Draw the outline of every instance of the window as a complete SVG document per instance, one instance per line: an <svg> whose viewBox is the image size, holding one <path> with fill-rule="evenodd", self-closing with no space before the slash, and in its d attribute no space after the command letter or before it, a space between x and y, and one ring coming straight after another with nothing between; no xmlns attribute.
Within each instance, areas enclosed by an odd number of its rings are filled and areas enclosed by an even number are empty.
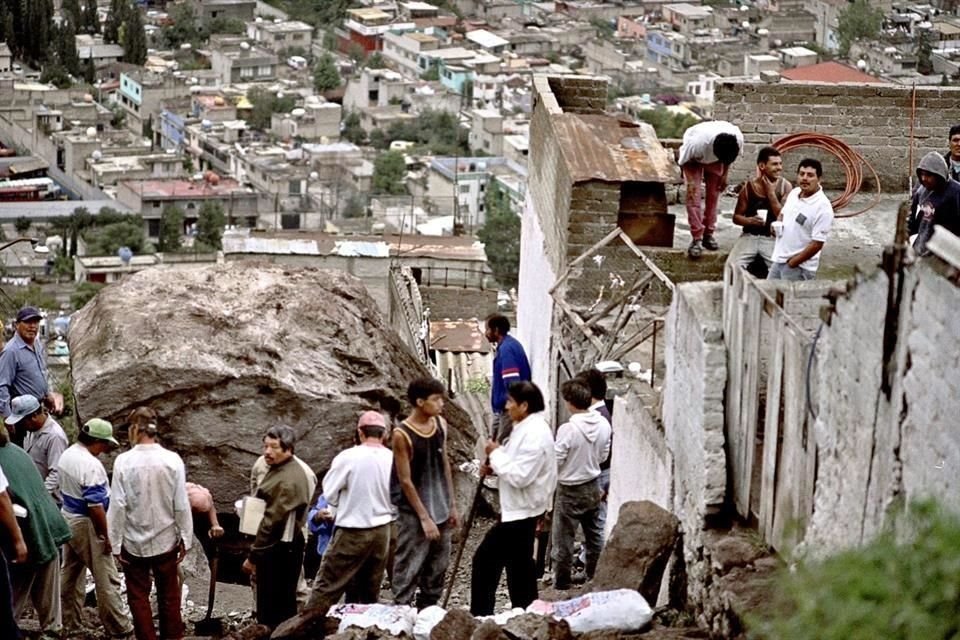
<svg viewBox="0 0 960 640"><path fill-rule="evenodd" d="M273 74L271 65L261 65L258 69L258 75L262 77L265 76L269 76Z"/></svg>
<svg viewBox="0 0 960 640"><path fill-rule="evenodd" d="M471 185L469 184L463 184L459 185L459 192L462 194L469 194L471 189Z"/></svg>
<svg viewBox="0 0 960 640"><path fill-rule="evenodd" d="M250 78L254 76L254 68L250 67L244 67L240 69L240 78Z"/></svg>
<svg viewBox="0 0 960 640"><path fill-rule="evenodd" d="M148 227L148 236L153 237L159 237L160 233L161 220L157 219L152 219L147 221Z"/></svg>

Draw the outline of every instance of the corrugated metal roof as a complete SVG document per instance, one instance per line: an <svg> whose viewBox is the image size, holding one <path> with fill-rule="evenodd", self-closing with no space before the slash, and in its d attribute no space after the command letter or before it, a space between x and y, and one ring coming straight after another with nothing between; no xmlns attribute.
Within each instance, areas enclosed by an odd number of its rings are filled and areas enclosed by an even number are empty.
<svg viewBox="0 0 960 640"><path fill-rule="evenodd" d="M679 181L680 173L672 155L660 143L652 127L645 123L636 123L601 114L573 114L565 113L553 116L551 120L561 150L574 182L597 180L616 182L632 181L670 183Z"/></svg>
<svg viewBox="0 0 960 640"><path fill-rule="evenodd" d="M469 320L447 320L430 322L431 349L446 352L461 352L486 353L490 352L490 346L483 333L480 320L475 319Z"/></svg>

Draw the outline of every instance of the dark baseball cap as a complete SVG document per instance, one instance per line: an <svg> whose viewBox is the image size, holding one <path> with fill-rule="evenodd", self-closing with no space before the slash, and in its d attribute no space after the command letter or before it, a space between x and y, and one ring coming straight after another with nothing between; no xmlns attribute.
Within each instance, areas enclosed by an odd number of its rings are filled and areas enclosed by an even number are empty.
<svg viewBox="0 0 960 640"><path fill-rule="evenodd" d="M18 311L16 318L16 322L22 322L42 318L42 315L36 307L30 306L25 306Z"/></svg>

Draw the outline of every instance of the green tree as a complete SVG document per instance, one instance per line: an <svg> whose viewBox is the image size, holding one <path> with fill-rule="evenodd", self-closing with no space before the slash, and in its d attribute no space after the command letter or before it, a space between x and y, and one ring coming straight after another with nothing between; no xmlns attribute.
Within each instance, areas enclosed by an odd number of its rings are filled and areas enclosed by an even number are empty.
<svg viewBox="0 0 960 640"><path fill-rule="evenodd" d="M933 48L931 41L931 35L929 30L924 29L919 32L916 49L917 55L917 71L922 74L927 75L932 74L934 70L932 59Z"/></svg>
<svg viewBox="0 0 960 640"><path fill-rule="evenodd" d="M372 69L382 69L386 67L385 61L381 53L378 50L368 57L365 63L365 67Z"/></svg>
<svg viewBox="0 0 960 640"><path fill-rule="evenodd" d="M120 29L124 22L131 7L129 0L111 0L104 25L103 34L105 42L111 44L119 43L119 39ZM186 5L177 5L180 6L188 6Z"/></svg>
<svg viewBox="0 0 960 640"><path fill-rule="evenodd" d="M171 23L161 29L161 39L165 48L178 49L183 43L200 44L201 36L192 7L189 3L180 3L169 8L169 15Z"/></svg>
<svg viewBox="0 0 960 640"><path fill-rule="evenodd" d="M184 213L178 206L167 204L162 211L158 249L162 252L175 252L180 249L181 245L184 226Z"/></svg>
<svg viewBox="0 0 960 640"><path fill-rule="evenodd" d="M314 87L319 92L326 92L338 88L341 83L341 78L332 54L326 53L317 61L313 71Z"/></svg>
<svg viewBox="0 0 960 640"><path fill-rule="evenodd" d="M252 128L265 131L269 129L271 124L271 117L273 113L290 113L296 105L296 101L294 97L287 95L278 96L278 94L258 88L248 91L247 98L254 105L247 122Z"/></svg>
<svg viewBox="0 0 960 640"><path fill-rule="evenodd" d="M928 502L911 505L900 517L896 531L891 527L865 546L839 553L822 561L796 565L795 571L785 572L772 596L774 610L782 613L751 622L752 637L768 640L846 640L852 638L882 638L886 640L924 640L957 638L960 627L960 517Z"/></svg>
<svg viewBox="0 0 960 640"><path fill-rule="evenodd" d="M143 17L139 9L133 7L128 13L124 26L122 42L124 53L123 60L128 63L138 65L142 65L146 62L147 56L147 48L146 35L143 22Z"/></svg>
<svg viewBox="0 0 960 640"><path fill-rule="evenodd" d="M365 204L363 198L358 195L352 195L347 201L344 207L342 214L344 218L361 218L366 216Z"/></svg>
<svg viewBox="0 0 960 640"><path fill-rule="evenodd" d="M16 230L19 235L24 236L31 227L32 225L31 220L24 216L19 216L21 217L16 218L14 225Z"/></svg>
<svg viewBox="0 0 960 640"><path fill-rule="evenodd" d="M59 62L54 62L44 66L40 76L40 83L51 84L61 89L65 89L72 86L72 81L68 72Z"/></svg>
<svg viewBox="0 0 960 640"><path fill-rule="evenodd" d="M71 303L75 309L79 309L83 307L99 293L106 285L101 283L87 282L81 282L74 293L71 297Z"/></svg>
<svg viewBox="0 0 960 640"><path fill-rule="evenodd" d="M82 14L79 0L62 0L61 9L62 14L67 21L73 24L75 29L79 27L82 23Z"/></svg>
<svg viewBox="0 0 960 640"><path fill-rule="evenodd" d="M435 63L430 65L430 67L420 75L420 79L427 81L439 81L440 77L439 65Z"/></svg>
<svg viewBox="0 0 960 640"><path fill-rule="evenodd" d="M661 106L650 109L641 110L637 115L638 119L652 125L659 139L677 139L682 137L687 128L699 122L698 118L688 113L674 112Z"/></svg>
<svg viewBox="0 0 960 640"><path fill-rule="evenodd" d="M102 256L115 256L120 248L126 246L135 254L147 253L146 249L147 245L142 222L122 221L91 228L83 235L86 246L87 255Z"/></svg>
<svg viewBox="0 0 960 640"><path fill-rule="evenodd" d="M244 22L238 18L226 17L217 17L210 21L207 30L209 34L217 34L242 35L246 33L246 27Z"/></svg>
<svg viewBox="0 0 960 640"><path fill-rule="evenodd" d="M14 56L18 56L20 51L19 47L13 12L8 10L3 16L3 34L4 40L12 51Z"/></svg>
<svg viewBox="0 0 960 640"><path fill-rule="evenodd" d="M397 151L389 151L379 154L375 160L372 181L373 193L397 195L408 193L404 180L406 172L406 165L404 155Z"/></svg>
<svg viewBox="0 0 960 640"><path fill-rule="evenodd" d="M873 7L868 0L854 0L838 13L837 35L839 44L839 52L846 57L852 43L861 39L874 39L878 37L881 29L884 15L881 9Z"/></svg>
<svg viewBox="0 0 960 640"><path fill-rule="evenodd" d="M79 76L81 71L80 59L76 46L76 30L74 26L71 22L63 22L59 27L55 27L53 32L55 39L54 43L56 58L57 62L70 74L75 76Z"/></svg>
<svg viewBox="0 0 960 640"><path fill-rule="evenodd" d="M520 258L521 218L510 209L496 181L492 179L487 185L484 207L486 215L485 223L477 232L478 237L485 246L488 263L498 283L505 288L516 287L518 283Z"/></svg>
<svg viewBox="0 0 960 640"><path fill-rule="evenodd" d="M355 110L351 110L345 116L342 122L342 137L353 144L362 145L366 143L367 135L361 124L361 119L359 115Z"/></svg>
<svg viewBox="0 0 960 640"><path fill-rule="evenodd" d="M97 0L86 0L83 11L82 24L78 29L91 34L96 34L100 32L100 24L98 10Z"/></svg>
<svg viewBox="0 0 960 640"><path fill-rule="evenodd" d="M198 214L196 241L215 249L222 249L222 237L226 221L222 203L214 201L207 201L201 207Z"/></svg>

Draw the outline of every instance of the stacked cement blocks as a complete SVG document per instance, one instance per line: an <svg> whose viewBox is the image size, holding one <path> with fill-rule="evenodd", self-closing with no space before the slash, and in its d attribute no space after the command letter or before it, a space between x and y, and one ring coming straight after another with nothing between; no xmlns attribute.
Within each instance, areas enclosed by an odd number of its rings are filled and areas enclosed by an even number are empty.
<svg viewBox="0 0 960 640"><path fill-rule="evenodd" d="M731 182L747 178L754 170L756 154L759 148L789 133L811 131L840 138L863 156L877 170L884 192L904 190L915 166L909 167L911 113L915 114L913 165L928 151L946 151L949 127L960 122L960 87L916 87L915 112L913 86L849 83L827 84L800 82L765 83L744 81L726 81L717 84L713 117L737 124L745 134L746 148L734 167ZM792 180L798 160L805 154L824 159L829 155L803 148L785 158L785 175ZM831 159L824 163L828 186L842 184L844 179L839 164Z"/></svg>

